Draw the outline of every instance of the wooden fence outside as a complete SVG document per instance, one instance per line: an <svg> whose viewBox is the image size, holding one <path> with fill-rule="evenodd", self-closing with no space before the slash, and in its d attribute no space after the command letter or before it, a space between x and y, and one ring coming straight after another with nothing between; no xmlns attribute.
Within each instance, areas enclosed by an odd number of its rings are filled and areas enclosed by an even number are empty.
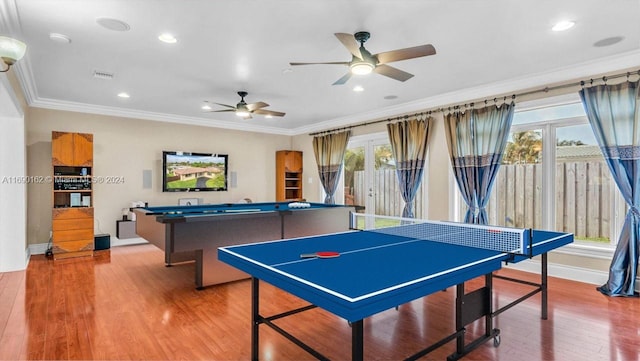
<svg viewBox="0 0 640 361"><path fill-rule="evenodd" d="M399 188L395 170L386 169L384 170L376 170L374 176L374 188L378 191L374 193L375 202L375 214L390 216L401 216L404 206L404 202ZM364 171L354 171L354 203L358 205L365 205L368 194L368 190L365 183ZM414 213L416 218L423 218L423 207L425 200L424 182L423 181L416 195L414 205ZM366 213L373 213L370 209Z"/></svg>
<svg viewBox="0 0 640 361"><path fill-rule="evenodd" d="M555 204L556 217L555 230L574 233L577 238L610 238L613 219L612 208L616 206L614 198L618 192L604 161L557 162L555 185L556 189ZM543 228L542 221L542 164L517 164L515 165L502 165L496 179L487 209L490 224L524 228ZM380 170L375 172L375 209L376 214L396 216L400 216L404 205L394 170ZM354 204L364 205L368 193L364 181L364 172L356 171L354 175ZM423 182L417 195L415 204L416 218L422 218L425 189ZM617 213L623 215L627 212L623 201L617 201ZM467 207L461 207L462 217Z"/></svg>

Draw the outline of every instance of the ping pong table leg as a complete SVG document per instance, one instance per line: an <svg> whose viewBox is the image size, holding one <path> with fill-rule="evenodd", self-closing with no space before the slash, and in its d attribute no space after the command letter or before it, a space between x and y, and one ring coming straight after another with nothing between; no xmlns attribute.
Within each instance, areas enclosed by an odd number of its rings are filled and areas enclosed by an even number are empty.
<svg viewBox="0 0 640 361"><path fill-rule="evenodd" d="M352 361L363 361L364 359L363 353L364 349L363 340L363 320L359 320L352 323Z"/></svg>
<svg viewBox="0 0 640 361"><path fill-rule="evenodd" d="M541 286L541 319L547 320L548 316L548 295L547 278L548 274L547 261L547 254L546 252L541 255Z"/></svg>
<svg viewBox="0 0 640 361"><path fill-rule="evenodd" d="M259 291L259 279L252 277L252 300L251 304L252 310L251 323L252 321L251 342L251 357L252 361L258 361L259 357Z"/></svg>

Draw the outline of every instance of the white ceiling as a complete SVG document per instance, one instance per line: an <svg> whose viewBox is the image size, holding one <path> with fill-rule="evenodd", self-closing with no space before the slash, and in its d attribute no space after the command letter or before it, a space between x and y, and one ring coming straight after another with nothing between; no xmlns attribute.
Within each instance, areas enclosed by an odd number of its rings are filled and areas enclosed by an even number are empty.
<svg viewBox="0 0 640 361"><path fill-rule="evenodd" d="M135 117L281 134L297 134L419 110L522 89L626 67L640 66L640 0L368 0L326 0L322 1L260 0L209 1L199 0L0 0L0 33L18 38L28 44L27 55L14 67L31 106ZM416 76L403 83L377 74L352 78L345 86L330 85L347 72L347 67L336 65L314 65L289 68L289 62L350 61L350 54L332 34L339 32L350 33L369 30L371 37L365 46L372 53L433 43L437 55L398 62L390 64ZM269 109L288 113L285 117L268 119L257 114L250 120L239 119L232 113L208 113L201 110L204 100L235 105L239 89L249 91L247 102L263 101L270 104ZM130 31L112 31L99 26L95 20L101 17L120 19L130 25ZM552 24L563 19L575 20L576 26L565 32L551 32ZM179 41L172 45L160 42L157 36L164 32L173 33ZM64 34L72 40L68 45L49 40L50 32ZM598 41L617 36L623 37L622 41L606 47L593 46ZM93 78L94 70L114 73L112 80ZM128 99L117 98L116 94L124 91L132 96ZM366 89L358 94L351 89L359 84Z"/></svg>

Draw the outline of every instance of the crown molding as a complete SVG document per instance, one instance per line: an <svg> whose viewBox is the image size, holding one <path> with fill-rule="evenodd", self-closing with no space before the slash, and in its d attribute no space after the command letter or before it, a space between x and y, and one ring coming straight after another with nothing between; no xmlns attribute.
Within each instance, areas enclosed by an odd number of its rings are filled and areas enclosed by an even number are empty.
<svg viewBox="0 0 640 361"><path fill-rule="evenodd" d="M119 108L74 102L43 98L33 99L29 106L38 108L77 112L100 115L149 120L189 125L219 128L225 129L291 136L295 134L290 130L263 126L252 124L235 124L231 122L175 115Z"/></svg>

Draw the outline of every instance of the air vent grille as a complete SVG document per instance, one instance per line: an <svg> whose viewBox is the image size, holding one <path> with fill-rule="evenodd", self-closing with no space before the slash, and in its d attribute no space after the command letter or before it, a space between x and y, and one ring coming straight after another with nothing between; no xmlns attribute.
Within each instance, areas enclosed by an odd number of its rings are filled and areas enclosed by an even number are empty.
<svg viewBox="0 0 640 361"><path fill-rule="evenodd" d="M109 72L97 70L94 70L93 77L96 78L103 79L107 79L109 80L114 78L114 74Z"/></svg>

